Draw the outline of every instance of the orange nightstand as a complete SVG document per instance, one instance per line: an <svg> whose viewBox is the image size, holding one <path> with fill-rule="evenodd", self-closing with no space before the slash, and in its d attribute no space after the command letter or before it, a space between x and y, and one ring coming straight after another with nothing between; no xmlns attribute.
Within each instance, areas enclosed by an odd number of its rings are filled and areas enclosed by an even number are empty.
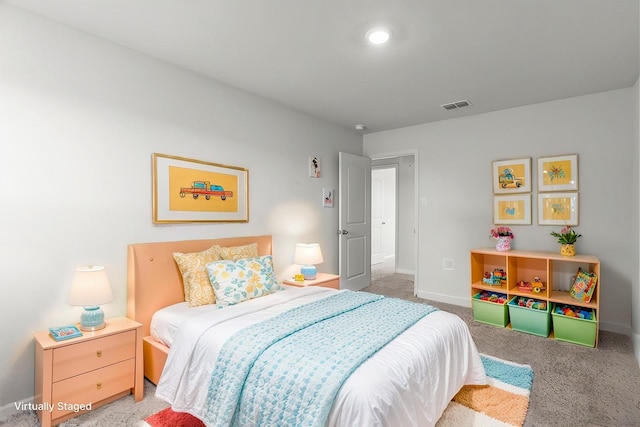
<svg viewBox="0 0 640 427"><path fill-rule="evenodd" d="M340 276L338 275L323 273L317 273L317 276L315 280L307 280L300 282L293 280L284 280L283 283L288 285L300 287L314 286L318 286L336 289L340 289Z"/></svg>
<svg viewBox="0 0 640 427"><path fill-rule="evenodd" d="M43 427L49 427L115 400L132 392L137 402L143 399L143 391L142 324L123 317L107 319L105 328L94 332L86 332L80 337L59 341L55 341L47 331L35 332L35 404L43 408L36 412Z"/></svg>

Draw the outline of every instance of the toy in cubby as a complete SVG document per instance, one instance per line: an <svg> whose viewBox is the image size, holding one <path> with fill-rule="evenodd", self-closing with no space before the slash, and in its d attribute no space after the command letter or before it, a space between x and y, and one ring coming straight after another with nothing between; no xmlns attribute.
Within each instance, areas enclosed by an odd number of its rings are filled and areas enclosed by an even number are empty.
<svg viewBox="0 0 640 427"><path fill-rule="evenodd" d="M517 282L517 286L519 291L524 292L543 293L546 289L544 282L542 282L540 278L536 276L534 279L533 283L528 282L522 280Z"/></svg>
<svg viewBox="0 0 640 427"><path fill-rule="evenodd" d="M562 304L556 304L554 311L555 314L563 315L568 317L572 317L589 320L593 320L593 310L583 308L570 305Z"/></svg>
<svg viewBox="0 0 640 427"><path fill-rule="evenodd" d="M474 298L484 301L493 302L499 304L505 304L507 301L507 295L499 293L486 291L482 291L474 296Z"/></svg>
<svg viewBox="0 0 640 427"><path fill-rule="evenodd" d="M502 269L494 269L492 273L484 272L483 283L493 286L499 286L506 283L506 272Z"/></svg>
<svg viewBox="0 0 640 427"><path fill-rule="evenodd" d="M530 292L532 291L532 287L530 282L524 281L523 282L522 280L517 282L517 286L519 291L524 292Z"/></svg>
<svg viewBox="0 0 640 427"><path fill-rule="evenodd" d="M542 282L540 278L536 276L534 279L532 290L535 293L543 293L546 289L544 282Z"/></svg>
<svg viewBox="0 0 640 427"><path fill-rule="evenodd" d="M520 307L524 307L534 309L545 311L547 308L547 302L525 297L517 297L514 304Z"/></svg>

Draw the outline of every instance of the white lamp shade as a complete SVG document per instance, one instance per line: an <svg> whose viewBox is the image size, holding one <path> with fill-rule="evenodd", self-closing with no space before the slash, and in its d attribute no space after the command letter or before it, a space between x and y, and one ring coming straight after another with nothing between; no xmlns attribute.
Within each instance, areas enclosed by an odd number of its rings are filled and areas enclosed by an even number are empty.
<svg viewBox="0 0 640 427"><path fill-rule="evenodd" d="M304 265L314 265L323 263L323 258L320 246L318 243L309 243L311 244L298 243L295 250L294 257L294 263Z"/></svg>
<svg viewBox="0 0 640 427"><path fill-rule="evenodd" d="M68 297L68 304L75 306L89 307L105 304L113 300L112 290L107 275L106 270L101 266L90 266L86 267L78 267L75 272L72 282Z"/></svg>

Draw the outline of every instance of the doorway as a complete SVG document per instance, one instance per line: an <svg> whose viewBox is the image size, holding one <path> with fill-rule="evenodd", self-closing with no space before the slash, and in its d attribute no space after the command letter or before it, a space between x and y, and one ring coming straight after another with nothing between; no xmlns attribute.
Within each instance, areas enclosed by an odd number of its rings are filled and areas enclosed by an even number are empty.
<svg viewBox="0 0 640 427"><path fill-rule="evenodd" d="M379 264L384 262L388 265L392 265L395 270L396 233L397 189L397 174L398 166L395 164L390 165L372 166L372 175L371 182L372 190L371 225L372 229L371 244L372 248L371 263L373 265Z"/></svg>
<svg viewBox="0 0 640 427"><path fill-rule="evenodd" d="M372 277L375 271L384 274L403 274L413 276L414 291L416 295L418 247L417 242L417 169L415 153L399 154L372 159L372 260Z"/></svg>

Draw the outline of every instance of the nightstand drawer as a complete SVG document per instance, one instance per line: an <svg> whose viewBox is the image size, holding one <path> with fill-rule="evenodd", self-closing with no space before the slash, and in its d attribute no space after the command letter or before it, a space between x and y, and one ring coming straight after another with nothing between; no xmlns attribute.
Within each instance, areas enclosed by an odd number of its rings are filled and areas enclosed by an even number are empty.
<svg viewBox="0 0 640 427"><path fill-rule="evenodd" d="M121 362L58 382L53 384L52 397L53 410L52 417L54 419L74 411L73 405L85 405L97 402L134 387L135 358Z"/></svg>
<svg viewBox="0 0 640 427"><path fill-rule="evenodd" d="M128 359L133 359L136 354L136 331L126 332L54 349L53 352L53 364L55 368L53 372L53 382L62 380L90 371L104 367Z"/></svg>

